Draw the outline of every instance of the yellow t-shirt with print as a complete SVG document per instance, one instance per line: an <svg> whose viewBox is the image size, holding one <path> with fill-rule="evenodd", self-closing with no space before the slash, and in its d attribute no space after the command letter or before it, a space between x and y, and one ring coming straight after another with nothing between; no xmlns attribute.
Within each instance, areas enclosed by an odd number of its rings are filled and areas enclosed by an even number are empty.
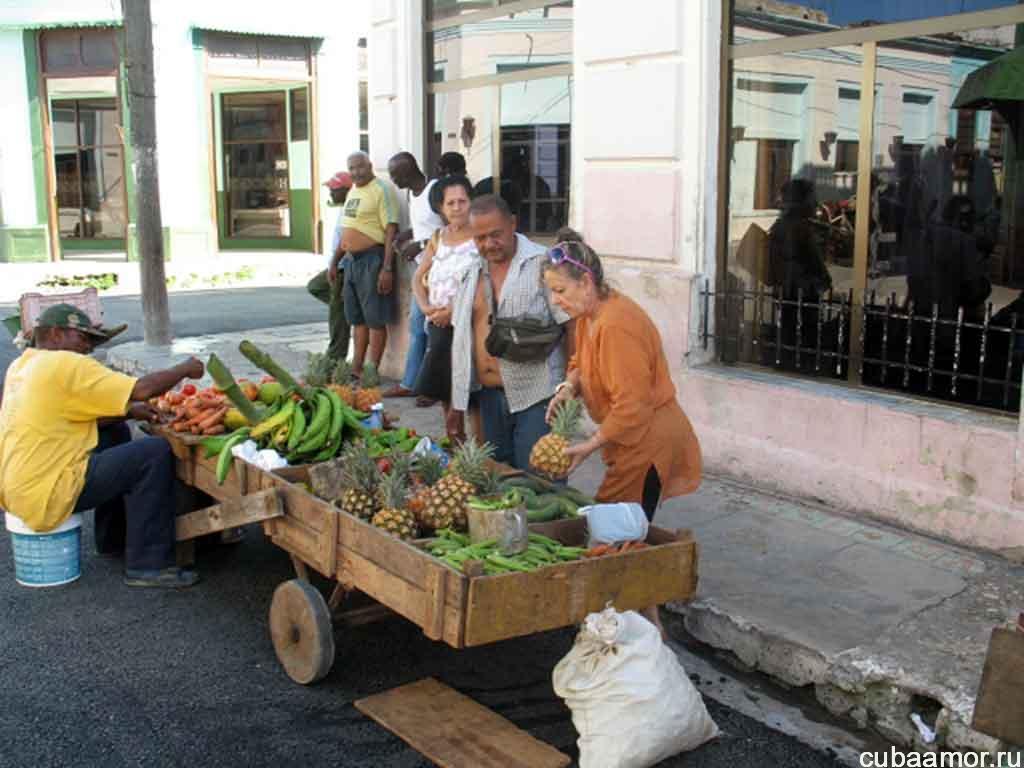
<svg viewBox="0 0 1024 768"><path fill-rule="evenodd" d="M392 186L378 177L361 187L355 186L349 190L344 206L342 223L344 228L355 229L380 244L385 242L385 231L388 224L399 224L399 206L397 196Z"/></svg>
<svg viewBox="0 0 1024 768"><path fill-rule="evenodd" d="M89 455L98 443L97 418L125 415L136 379L109 369L90 357L70 351L40 350L29 348L8 367L0 409L0 507L23 520L26 525L36 531L52 530L68 519L84 486Z"/></svg>

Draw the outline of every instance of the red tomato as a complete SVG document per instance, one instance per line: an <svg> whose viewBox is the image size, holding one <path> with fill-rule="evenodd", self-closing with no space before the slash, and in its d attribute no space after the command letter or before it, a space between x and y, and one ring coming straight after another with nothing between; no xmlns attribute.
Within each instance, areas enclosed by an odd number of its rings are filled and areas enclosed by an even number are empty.
<svg viewBox="0 0 1024 768"><path fill-rule="evenodd" d="M186 396L192 396L197 393L197 389L195 385L191 384L185 384L181 390L182 394Z"/></svg>
<svg viewBox="0 0 1024 768"><path fill-rule="evenodd" d="M272 376L266 375L261 378L260 382L261 384L268 383L275 383L277 379Z"/></svg>
<svg viewBox="0 0 1024 768"><path fill-rule="evenodd" d="M391 468L391 464L390 460L386 459L379 459L377 463L379 469L382 473L386 473L390 472Z"/></svg>

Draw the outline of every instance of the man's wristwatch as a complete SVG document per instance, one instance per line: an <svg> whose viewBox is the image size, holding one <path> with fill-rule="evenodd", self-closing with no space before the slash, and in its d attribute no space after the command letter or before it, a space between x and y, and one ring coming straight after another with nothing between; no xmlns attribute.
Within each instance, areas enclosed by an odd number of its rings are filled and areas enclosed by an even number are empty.
<svg viewBox="0 0 1024 768"><path fill-rule="evenodd" d="M393 264L388 264L387 265L383 265L382 264L381 271L386 272L388 273L393 272L394 268Z"/></svg>
<svg viewBox="0 0 1024 768"><path fill-rule="evenodd" d="M555 395L558 395L562 388L567 387L570 389L570 393L573 397L575 394L575 388L572 383L567 380L565 380L556 385L554 392Z"/></svg>

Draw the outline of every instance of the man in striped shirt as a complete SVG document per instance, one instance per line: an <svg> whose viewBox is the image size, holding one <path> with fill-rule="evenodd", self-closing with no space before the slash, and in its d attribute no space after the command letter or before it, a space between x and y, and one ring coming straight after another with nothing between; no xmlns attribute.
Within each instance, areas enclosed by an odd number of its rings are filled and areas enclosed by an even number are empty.
<svg viewBox="0 0 1024 768"><path fill-rule="evenodd" d="M346 318L352 328L355 341L352 369L355 375L361 375L368 347L371 361L379 367L387 341L387 324L393 321L394 305L394 241L398 231L399 209L397 194L391 184L375 177L369 156L357 151L348 157L348 169L355 186L348 193L343 211L341 243L338 252L344 252L344 306Z"/></svg>
<svg viewBox="0 0 1024 768"><path fill-rule="evenodd" d="M535 442L549 431L544 415L556 383L564 378L567 349L572 333L565 334L565 344L557 346L548 359L535 362L515 362L490 356L484 343L490 331L494 303L499 317L533 317L547 324L568 324L569 316L551 304L541 280L541 269L547 249L516 233L516 218L502 198L490 194L477 198L471 204L470 223L481 259L481 267L467 271L453 305L452 403L446 428L450 437L457 439L464 437L464 413L472 399L480 408L484 439L496 447L495 459L525 470L528 466L529 454Z"/></svg>

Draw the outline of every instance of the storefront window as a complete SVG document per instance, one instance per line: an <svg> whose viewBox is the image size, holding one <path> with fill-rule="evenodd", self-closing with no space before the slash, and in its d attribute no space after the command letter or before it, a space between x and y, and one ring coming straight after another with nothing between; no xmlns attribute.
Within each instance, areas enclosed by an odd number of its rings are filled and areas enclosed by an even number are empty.
<svg viewBox="0 0 1024 768"><path fill-rule="evenodd" d="M713 311L719 358L1008 411L1019 409L1024 348L1024 218L1024 88L1011 73L1024 48L1014 48L1022 27L1005 26L951 31L929 37L889 38L882 27L870 31L879 39L832 48L777 46L775 54L743 56L739 47L731 63L728 150L728 211L724 263ZM789 7L772 18L774 34L806 35L805 19L794 20ZM734 34L741 38L765 30L764 18L748 28L737 1ZM924 9L923 4L888 2L885 20ZM873 3L806 3L832 12ZM874 88L873 100L862 97L867 84Z"/></svg>
<svg viewBox="0 0 1024 768"><path fill-rule="evenodd" d="M222 96L222 110L224 169L226 197L225 217L228 237L245 238L290 237L290 219L287 129L285 92L229 93Z"/></svg>
<svg viewBox="0 0 1024 768"><path fill-rule="evenodd" d="M116 99L57 100L52 103L52 122L59 232L62 238L89 239L116 239L125 237L126 210L123 151L120 141Z"/></svg>
<svg viewBox="0 0 1024 768"><path fill-rule="evenodd" d="M478 14L470 24L437 26L428 33L429 76L427 111L429 168L433 169L443 152L463 153L476 194L500 192L517 214L520 230L537 235L552 234L567 222L569 209L572 84L572 3L562 2L508 14L491 3L492 14ZM435 20L441 4L433 3ZM447 3L445 9L452 12L455 6ZM459 2L460 13L465 13L465 5Z"/></svg>

